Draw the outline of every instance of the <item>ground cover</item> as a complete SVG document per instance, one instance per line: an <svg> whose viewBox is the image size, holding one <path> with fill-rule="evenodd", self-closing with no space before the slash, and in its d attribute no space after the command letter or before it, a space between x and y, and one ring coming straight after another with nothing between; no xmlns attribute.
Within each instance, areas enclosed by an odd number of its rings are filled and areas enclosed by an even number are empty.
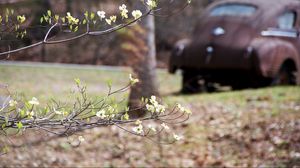
<svg viewBox="0 0 300 168"><path fill-rule="evenodd" d="M65 138L56 139L48 142L11 149L9 153L0 157L0 166L92 166L103 166L107 167L124 166L142 167L151 166L223 166L227 167L238 166L270 166L291 167L300 164L300 87L277 87L257 89L252 89L230 92L229 91L209 94L179 95L177 93L180 88L181 75L170 75L164 70L158 71L160 89L163 101L171 107L178 102L190 108L193 112L191 119L185 123L174 126L175 130L185 136L184 140L172 145L160 145L125 133L113 127L89 130L82 133L87 141L77 148L72 148ZM68 101L67 96L74 86L73 78L79 78L87 84L89 94L94 97L101 96L107 93L107 81L111 80L114 88L119 88L127 84L130 69L126 68L116 69L64 67L32 67L7 65L0 65L0 83L8 85L11 92L18 92L29 98L36 95L44 104L52 98ZM39 137L39 131L34 131L18 138L33 140ZM127 98L127 94L123 95L117 95L118 98Z"/></svg>

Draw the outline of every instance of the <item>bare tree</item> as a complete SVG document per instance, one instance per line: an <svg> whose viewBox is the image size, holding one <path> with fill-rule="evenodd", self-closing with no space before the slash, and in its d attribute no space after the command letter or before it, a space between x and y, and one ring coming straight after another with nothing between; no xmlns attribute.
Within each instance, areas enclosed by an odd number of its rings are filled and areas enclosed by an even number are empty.
<svg viewBox="0 0 300 168"><path fill-rule="evenodd" d="M142 57L138 57L137 62L132 66L133 70L140 82L133 87L132 88L130 93L129 102L129 106L132 108L140 106L141 102L140 102L142 97L148 98L152 95L159 95L157 84L156 67L156 58L155 35L155 29L154 16L150 15L145 18L141 24L143 29L145 30L139 37L143 42L144 46L145 44L145 49L141 52L139 53L143 54ZM136 114L133 114L130 116L135 117L142 117L145 113L141 111L136 111Z"/></svg>

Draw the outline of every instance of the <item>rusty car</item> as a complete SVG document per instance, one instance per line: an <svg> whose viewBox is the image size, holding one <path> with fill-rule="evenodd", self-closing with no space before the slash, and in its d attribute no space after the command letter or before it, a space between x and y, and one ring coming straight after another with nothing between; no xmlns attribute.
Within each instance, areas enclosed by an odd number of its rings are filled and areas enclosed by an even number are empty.
<svg viewBox="0 0 300 168"><path fill-rule="evenodd" d="M181 40L176 43L169 61L169 72L174 73L178 70L182 70L182 92L193 92L202 90L211 91L215 91L215 84L231 86L234 89L240 89L250 87L258 87L272 85L291 85L300 84L300 1L294 0L221 0L212 3L203 12L193 32L193 37Z"/></svg>

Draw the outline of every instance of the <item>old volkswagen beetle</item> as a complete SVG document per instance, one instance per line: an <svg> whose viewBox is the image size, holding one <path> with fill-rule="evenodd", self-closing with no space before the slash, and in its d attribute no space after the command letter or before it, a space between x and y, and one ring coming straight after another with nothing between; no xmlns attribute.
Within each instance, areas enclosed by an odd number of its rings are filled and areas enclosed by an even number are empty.
<svg viewBox="0 0 300 168"><path fill-rule="evenodd" d="M300 2L295 0L222 0L213 3L207 7L200 18L193 34L193 38L180 40L174 48L169 65L169 72L174 73L180 68L182 71L183 79L182 92L194 92L204 88L209 91L215 90L214 84L229 85L234 89L239 89L247 87L258 87L273 84L300 84L300 38L299 34L300 28Z"/></svg>

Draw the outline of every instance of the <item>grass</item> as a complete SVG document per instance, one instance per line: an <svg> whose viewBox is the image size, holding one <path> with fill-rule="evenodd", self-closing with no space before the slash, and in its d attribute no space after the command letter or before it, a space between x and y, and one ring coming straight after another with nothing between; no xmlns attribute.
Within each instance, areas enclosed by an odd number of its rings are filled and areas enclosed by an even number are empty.
<svg viewBox="0 0 300 168"><path fill-rule="evenodd" d="M255 166L263 165L290 167L291 162L299 163L297 158L291 156L292 153L300 153L299 145L300 139L300 129L297 125L300 117L300 87L274 87L208 94L180 95L175 94L180 90L180 75L170 75L164 70L158 70L158 82L163 101L171 106L178 102L192 109L193 115L187 123L175 126L174 129L184 134L185 140L181 143L170 146L159 147L131 136L108 129L92 130L85 133L88 143L77 149L70 149L63 140L46 143L46 148L42 145L29 150L35 150L25 155L43 163L47 162L46 166L55 164L42 160L48 153L59 158L65 158L65 162L58 162L57 165L98 166L100 162L102 166L168 166ZM80 78L88 87L88 93L94 97L101 96L107 93L107 81L111 80L114 88L119 88L127 84L130 69L126 68L119 70L106 70L94 68L89 69L41 67L37 68L29 67L0 65L0 84L7 84L11 92L18 92L29 98L35 96L45 103L51 98L67 101L67 96L74 87L74 78ZM16 149L13 154L8 154L6 158L14 158L25 154ZM277 144L276 138L281 138L284 144ZM45 148L51 152L44 153L40 150ZM128 97L128 92L118 97ZM32 163L23 162L27 166L31 167ZM20 159L13 162L18 166ZM35 156L34 152L40 154ZM75 159L79 157L83 159Z"/></svg>
<svg viewBox="0 0 300 168"><path fill-rule="evenodd" d="M108 89L107 84L108 81L112 81L113 85L113 89L121 88L128 83L128 74L131 73L130 68L125 68L117 70L85 69L80 70L76 68L67 68L59 67L61 68L41 67L37 68L31 67L9 66L0 65L0 83L3 84L8 85L10 91L23 94L27 97L37 96L45 101L50 98L65 99L66 94L69 94L74 87L74 79L77 78L81 79L88 87L88 93L92 96L101 96L107 93ZM181 78L179 74L175 75L170 75L164 70L158 70L158 85L162 96L170 104L175 102L190 103L195 103L199 102L208 103L221 102L225 103L236 102L242 105L248 100L255 99L272 99L272 101L291 101L300 100L299 87L285 87L267 88L254 90L252 89L240 91L215 93L211 94L202 94L188 95L174 96L180 89Z"/></svg>
<svg viewBox="0 0 300 168"><path fill-rule="evenodd" d="M27 97L37 96L44 102L52 98L61 99L65 99L65 98L75 86L74 79L77 78L81 79L81 81L87 85L89 95L94 97L99 96L103 96L108 92L108 88L107 83L111 80L113 89L117 89L125 86L128 84L129 80L128 76L131 72L129 68L124 68L116 70L112 70L110 69L106 70L100 69L77 69L58 67L60 68L42 67L36 68L32 67L28 67L10 66L0 65L0 84L8 85L9 90L14 93L24 94ZM163 71L159 70L158 72L159 76L158 84L163 94L169 94L179 89L179 76L172 76Z"/></svg>

